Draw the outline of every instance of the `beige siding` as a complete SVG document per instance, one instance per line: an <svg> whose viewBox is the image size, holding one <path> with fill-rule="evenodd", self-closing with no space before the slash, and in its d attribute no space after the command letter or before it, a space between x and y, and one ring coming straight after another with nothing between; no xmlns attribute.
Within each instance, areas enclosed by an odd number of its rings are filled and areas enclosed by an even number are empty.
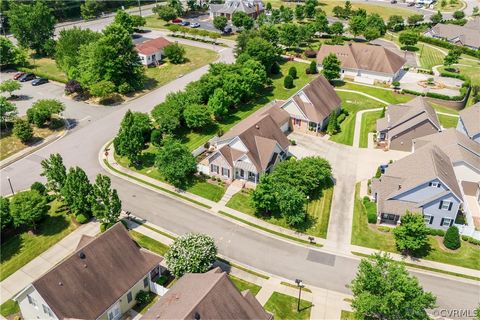
<svg viewBox="0 0 480 320"><path fill-rule="evenodd" d="M438 132L437 128L429 121L425 120L417 125L405 131L400 134L390 138L390 149L404 151L412 151L412 139L414 139L428 135Z"/></svg>
<svg viewBox="0 0 480 320"><path fill-rule="evenodd" d="M220 152L218 152L210 158L209 163L209 168L208 168L210 175L223 178L224 179L231 179L232 177L232 173L233 171L229 163L228 163ZM231 174L227 177L222 175L222 168L229 169ZM211 169L211 165L213 164L219 166L219 170L218 175L216 172L212 172Z"/></svg>

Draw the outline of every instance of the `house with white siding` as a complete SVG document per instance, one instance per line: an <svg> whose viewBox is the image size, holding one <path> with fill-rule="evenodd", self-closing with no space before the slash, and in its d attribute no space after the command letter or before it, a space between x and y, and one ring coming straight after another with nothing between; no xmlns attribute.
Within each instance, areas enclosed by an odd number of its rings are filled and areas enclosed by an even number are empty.
<svg viewBox="0 0 480 320"><path fill-rule="evenodd" d="M151 39L141 43L134 45L138 53L141 63L146 66L151 65L155 65L161 62L163 58L164 54L164 48L171 44L166 38L160 37L155 39Z"/></svg>

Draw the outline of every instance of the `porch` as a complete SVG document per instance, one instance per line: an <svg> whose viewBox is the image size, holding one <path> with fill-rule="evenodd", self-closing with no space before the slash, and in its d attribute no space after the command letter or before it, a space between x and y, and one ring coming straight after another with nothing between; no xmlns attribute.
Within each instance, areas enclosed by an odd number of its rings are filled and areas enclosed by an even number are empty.
<svg viewBox="0 0 480 320"><path fill-rule="evenodd" d="M394 214L385 213L381 213L378 217L377 220L379 224L383 224L393 226L400 224L400 215Z"/></svg>

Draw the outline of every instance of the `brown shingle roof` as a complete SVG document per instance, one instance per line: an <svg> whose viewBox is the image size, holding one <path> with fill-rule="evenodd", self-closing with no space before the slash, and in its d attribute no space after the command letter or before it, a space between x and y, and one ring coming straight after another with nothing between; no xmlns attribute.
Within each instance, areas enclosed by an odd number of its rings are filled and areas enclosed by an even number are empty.
<svg viewBox="0 0 480 320"><path fill-rule="evenodd" d="M272 319L272 315L266 312L250 292L246 292L240 293L229 279L226 273L217 268L202 274L187 273L177 281L167 293L163 296L145 313L141 319L194 319L196 315L201 319L225 319L238 320L254 319L258 320L265 319Z"/></svg>
<svg viewBox="0 0 480 320"><path fill-rule="evenodd" d="M463 123L469 137L473 138L475 135L480 134L480 102L473 105L460 111L459 115L462 122ZM479 36L480 38L480 33Z"/></svg>
<svg viewBox="0 0 480 320"><path fill-rule="evenodd" d="M161 262L163 258L155 254L142 250L130 237L122 223L118 223L95 239L82 246L66 259L32 284L58 318L95 319L99 317L136 283L142 279L148 272ZM79 255L83 252L84 258Z"/></svg>
<svg viewBox="0 0 480 320"><path fill-rule="evenodd" d="M172 43L165 38L161 37L158 38L149 40L148 40L142 43L136 44L136 50L140 53L146 55L150 55L160 51L162 49Z"/></svg>
<svg viewBox="0 0 480 320"><path fill-rule="evenodd" d="M331 53L334 53L340 61L342 68L358 70L367 70L379 72L387 74L394 74L401 69L407 60L392 51L382 46L371 45L358 43L350 43L345 45L329 45L323 44L320 49L317 55L317 63L322 64L324 58Z"/></svg>

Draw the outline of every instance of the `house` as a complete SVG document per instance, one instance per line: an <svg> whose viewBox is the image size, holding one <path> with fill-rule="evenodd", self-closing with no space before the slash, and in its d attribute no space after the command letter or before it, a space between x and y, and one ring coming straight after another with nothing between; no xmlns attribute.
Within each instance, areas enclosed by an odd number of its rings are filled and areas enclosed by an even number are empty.
<svg viewBox="0 0 480 320"><path fill-rule="evenodd" d="M288 153L288 148L290 144L285 134L290 129L290 118L287 112L279 107L284 101L275 101L259 110L235 126L224 135L219 138L210 148L209 155L199 163L198 168L200 172L230 181L237 179L254 183L258 182L260 175L266 172L270 172L276 164L286 158Z"/></svg>
<svg viewBox="0 0 480 320"><path fill-rule="evenodd" d="M447 24L439 23L434 26L428 30L425 34L426 36L431 37L442 39L454 44L468 47L477 51L480 47L480 38L479 34L480 30L480 17L475 17L474 19L469 21L463 26L452 24Z"/></svg>
<svg viewBox="0 0 480 320"><path fill-rule="evenodd" d="M371 189L374 200L377 204L377 215L380 223L399 224L403 215L408 211L423 214L427 227L438 229L445 229L454 224L455 220L463 202L462 194L450 158L437 145L432 144L418 149L414 153L391 164L387 167L384 174L379 178L372 179Z"/></svg>
<svg viewBox="0 0 480 320"><path fill-rule="evenodd" d="M254 19L255 19L265 10L265 6L261 0L228 0L221 4L217 4L211 3L209 8L210 10L210 18L212 19L218 16L225 16L229 20L231 20L234 13L237 12L243 12Z"/></svg>
<svg viewBox="0 0 480 320"><path fill-rule="evenodd" d="M141 63L147 66L153 64L158 64L162 60L164 53L164 48L172 43L166 39L161 37L155 39L151 39L141 43L134 45L137 51L140 58Z"/></svg>
<svg viewBox="0 0 480 320"><path fill-rule="evenodd" d="M136 304L135 296L141 290L148 291L151 284L160 274L159 265L163 258L139 247L130 237L126 229L120 222L97 237L82 236L75 252L41 277L33 282L13 298L19 303L23 319L118 319Z"/></svg>
<svg viewBox="0 0 480 320"><path fill-rule="evenodd" d="M457 130L468 136L469 138L478 143L480 143L480 102L476 104L462 110L459 114L460 117L457 126Z"/></svg>
<svg viewBox="0 0 480 320"><path fill-rule="evenodd" d="M179 279L164 296L162 296L140 319L231 319L246 320L250 319L261 320L269 320L273 319L273 315L265 311L262 306L249 290L239 292L226 273L218 267L205 273L190 273L186 274Z"/></svg>
<svg viewBox="0 0 480 320"><path fill-rule="evenodd" d="M410 151L412 148L412 139L428 135L441 131L441 127L437 115L435 111L424 97L417 97L404 104L396 105L390 105L385 113L385 117L378 119L376 123L377 139L377 143L391 149L405 151Z"/></svg>
<svg viewBox="0 0 480 320"><path fill-rule="evenodd" d="M360 43L349 43L344 45L331 45L323 44L320 49L317 55L317 65L319 69L323 68L323 59L331 53L335 54L341 63L341 78L351 78L357 82L373 84L377 81L390 83L396 80L401 74L402 68L405 64L407 60L388 49L382 46L372 45Z"/></svg>
<svg viewBox="0 0 480 320"><path fill-rule="evenodd" d="M328 123L329 117L332 112L340 112L341 100L335 91L333 87L326 78L320 75L287 100L281 107L284 110L289 114L292 119L292 129L295 131L310 132L308 131L318 132L325 129Z"/></svg>

